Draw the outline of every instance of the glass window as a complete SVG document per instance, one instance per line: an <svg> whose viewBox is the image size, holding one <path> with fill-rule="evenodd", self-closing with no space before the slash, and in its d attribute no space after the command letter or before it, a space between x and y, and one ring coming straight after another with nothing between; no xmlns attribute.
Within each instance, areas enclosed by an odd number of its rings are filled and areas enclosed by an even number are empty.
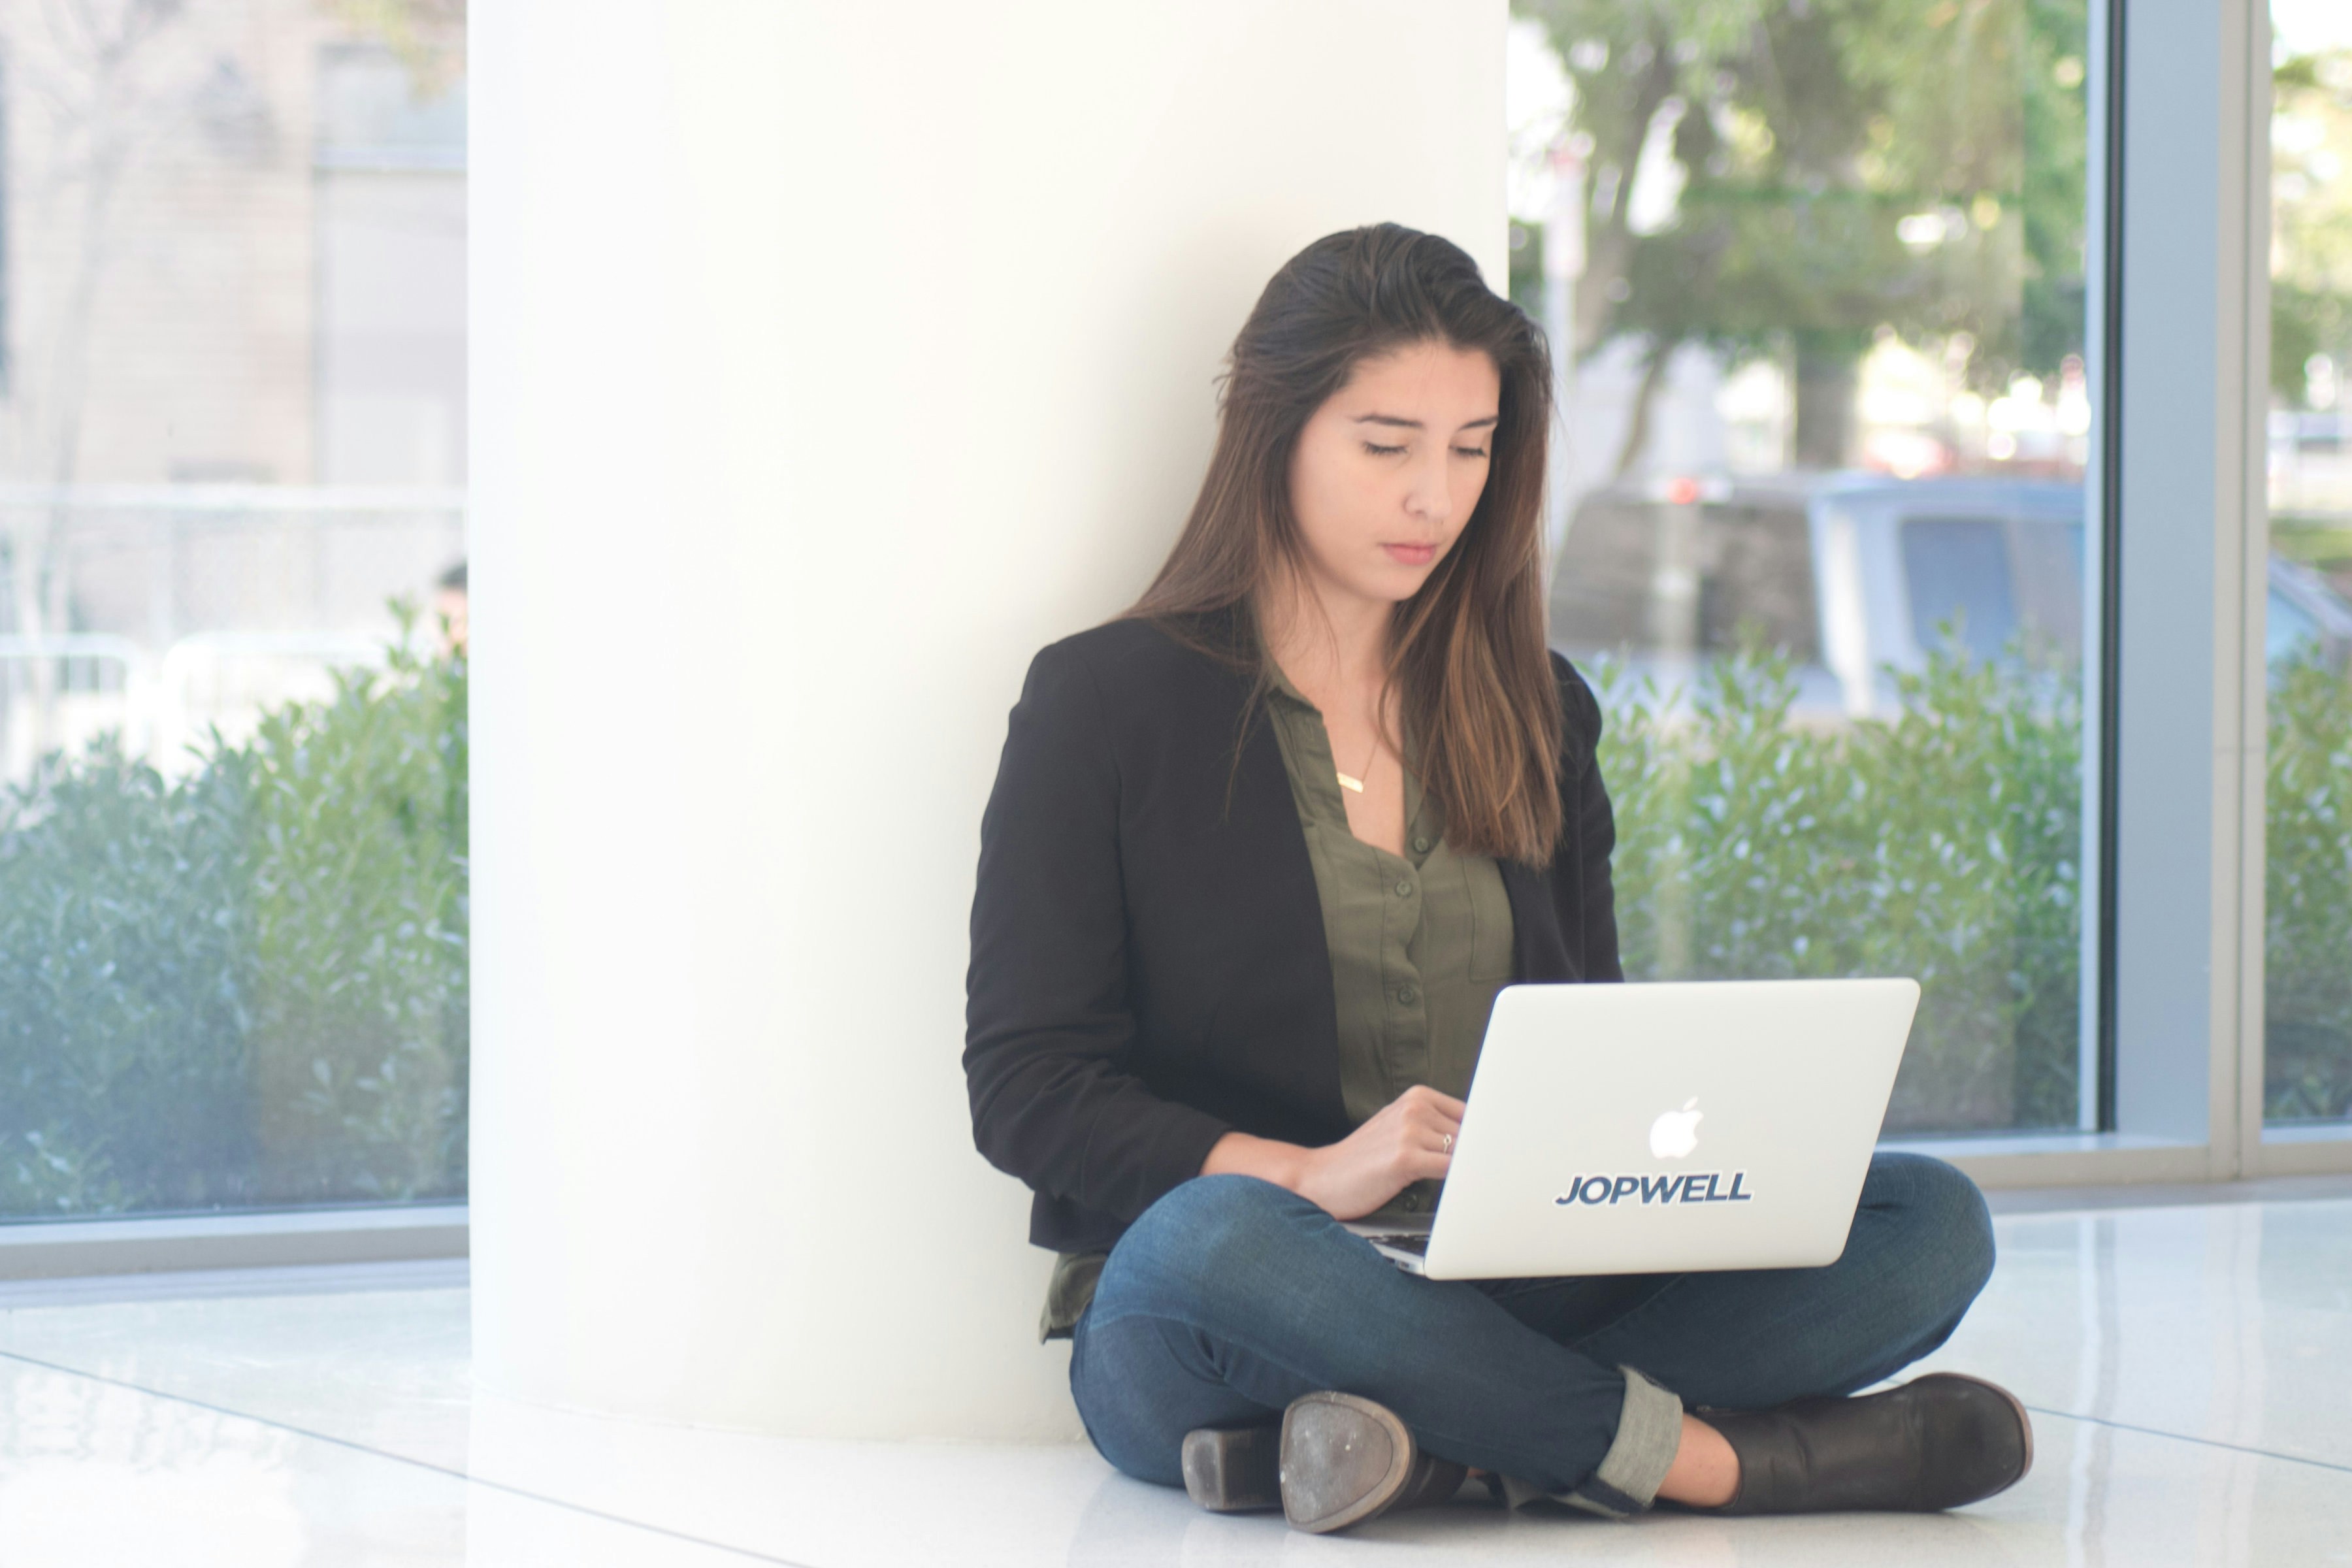
<svg viewBox="0 0 2352 1568"><path fill-rule="evenodd" d="M1566 448L1555 492L1551 636L1597 682L1609 719L1602 756L1620 815L1616 878L1627 970L1638 978L1910 974L1925 996L1886 1126L1896 1134L2083 1126L2097 1098L2081 1079L2081 687L2084 488L2093 422L2084 350L2088 15L2083 4L2011 1L1887 11L1767 0L1729 23L1700 7L1514 0L1512 290L1544 317L1561 367ZM1957 647L1933 633L1949 617L1966 623Z"/></svg>
<svg viewBox="0 0 2352 1568"><path fill-rule="evenodd" d="M0 450L0 1219L450 1199L466 1191L467 1016L466 662L463 658L465 114L462 6L257 0L255 4L78 6L68 27L37 6L0 11L0 233L5 233Z"/></svg>
<svg viewBox="0 0 2352 1568"><path fill-rule="evenodd" d="M2352 12L2324 0L2273 0L2272 384L2269 389L2269 491L2272 553L2264 644L2269 668L2265 902L2265 1118L2277 1128L2352 1118L2352 682L2346 677L2352 626L2352 464L2343 380L2352 363Z"/></svg>
<svg viewBox="0 0 2352 1568"><path fill-rule="evenodd" d="M2065 670L2081 668L2084 549L2084 526L2078 514L2071 518L2028 517L2017 520L2011 538L2017 563L2021 620L2029 640L2029 651L2040 651Z"/></svg>
<svg viewBox="0 0 2352 1568"><path fill-rule="evenodd" d="M2317 650L2320 641L2317 619L2273 587L2266 595L2265 618L2265 661L2274 668L2285 666Z"/></svg>
<svg viewBox="0 0 2352 1568"><path fill-rule="evenodd" d="M1917 518L1906 520L1900 526L1901 550L1914 637L1924 648L1947 639L1945 628L1978 660L1997 659L2017 628L2007 531L1998 519Z"/></svg>
<svg viewBox="0 0 2352 1568"><path fill-rule="evenodd" d="M1819 658L1809 530L1802 510L1765 505L1602 495L1586 500L1565 538L1553 580L1551 622L1555 642L1590 653L1720 655L1748 642L1782 649L1801 663Z"/></svg>

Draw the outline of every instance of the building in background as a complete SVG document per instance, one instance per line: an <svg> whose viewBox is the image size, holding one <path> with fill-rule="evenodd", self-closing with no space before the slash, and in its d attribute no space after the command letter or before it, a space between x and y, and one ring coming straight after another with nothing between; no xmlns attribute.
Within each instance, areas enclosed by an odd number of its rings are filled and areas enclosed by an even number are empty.
<svg viewBox="0 0 2352 1568"><path fill-rule="evenodd" d="M397 594L421 604L462 548L465 472L465 111L461 9L425 3L361 7L305 0L0 0L0 773L22 778L40 753L111 730L168 768L209 723L235 731L263 705L323 690L329 667L366 658L397 629L385 603Z"/></svg>

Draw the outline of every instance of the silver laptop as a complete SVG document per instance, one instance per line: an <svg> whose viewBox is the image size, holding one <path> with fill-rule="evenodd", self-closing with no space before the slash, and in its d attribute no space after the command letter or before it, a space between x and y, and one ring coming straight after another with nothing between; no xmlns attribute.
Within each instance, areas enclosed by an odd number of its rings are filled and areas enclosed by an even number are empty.
<svg viewBox="0 0 2352 1568"><path fill-rule="evenodd" d="M1503 989L1491 1015L1440 1206L1424 1226L1360 1222L1349 1226L1402 1268L1436 1279L1515 1278L1822 1266L1842 1254L1920 994L1910 978L1614 984L1526 984Z"/></svg>

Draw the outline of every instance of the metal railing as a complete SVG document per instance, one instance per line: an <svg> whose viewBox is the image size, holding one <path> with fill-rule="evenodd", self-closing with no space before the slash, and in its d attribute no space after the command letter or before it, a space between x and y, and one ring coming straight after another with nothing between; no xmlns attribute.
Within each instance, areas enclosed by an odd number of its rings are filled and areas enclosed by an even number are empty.
<svg viewBox="0 0 2352 1568"><path fill-rule="evenodd" d="M438 575L465 553L465 496L462 490L238 485L0 485L0 779L24 781L48 752L77 751L108 730L119 733L125 752L171 773L193 765L192 747L215 728L235 739L272 706L329 693L331 668L379 662L401 635L388 601L404 597L425 613L408 636L428 645L438 634L429 612Z"/></svg>

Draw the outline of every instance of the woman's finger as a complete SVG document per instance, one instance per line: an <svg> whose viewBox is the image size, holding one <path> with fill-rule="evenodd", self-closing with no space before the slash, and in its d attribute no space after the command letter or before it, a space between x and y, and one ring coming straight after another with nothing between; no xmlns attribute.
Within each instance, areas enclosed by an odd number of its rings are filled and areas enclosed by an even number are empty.
<svg viewBox="0 0 2352 1568"><path fill-rule="evenodd" d="M1424 1130L1403 1141L1397 1147L1398 1159L1407 1162L1415 1159L1428 1157L1450 1158L1455 1145L1450 1134L1435 1130Z"/></svg>
<svg viewBox="0 0 2352 1568"><path fill-rule="evenodd" d="M1465 1101L1424 1086L1417 1086L1399 1098L1397 1103L1426 1108L1457 1119L1466 1108Z"/></svg>
<svg viewBox="0 0 2352 1568"><path fill-rule="evenodd" d="M1448 1131L1458 1130L1463 1118L1458 1111L1449 1111L1433 1103L1421 1106L1414 1114L1413 1120L1427 1125L1434 1125Z"/></svg>
<svg viewBox="0 0 2352 1568"><path fill-rule="evenodd" d="M1420 1129L1433 1131L1439 1135L1458 1134L1461 1123L1460 1118L1445 1114L1432 1108L1425 1108L1411 1119L1412 1124Z"/></svg>

